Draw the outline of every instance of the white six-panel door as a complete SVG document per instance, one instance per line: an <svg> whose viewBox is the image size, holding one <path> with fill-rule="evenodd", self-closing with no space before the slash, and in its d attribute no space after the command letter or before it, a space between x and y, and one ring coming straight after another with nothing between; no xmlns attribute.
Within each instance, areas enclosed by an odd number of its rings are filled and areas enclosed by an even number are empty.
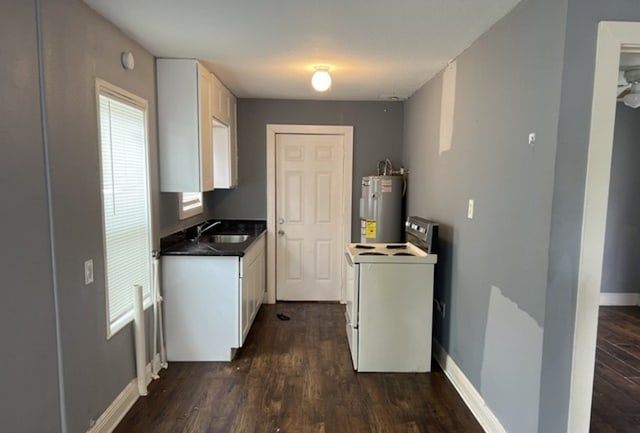
<svg viewBox="0 0 640 433"><path fill-rule="evenodd" d="M297 134L276 134L276 280L278 300L341 300L341 278L344 244L343 229L343 135Z"/></svg>

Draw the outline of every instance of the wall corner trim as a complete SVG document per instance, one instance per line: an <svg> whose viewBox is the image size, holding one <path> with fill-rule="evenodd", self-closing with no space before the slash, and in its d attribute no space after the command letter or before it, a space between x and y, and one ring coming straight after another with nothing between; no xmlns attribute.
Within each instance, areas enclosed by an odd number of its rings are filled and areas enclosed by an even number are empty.
<svg viewBox="0 0 640 433"><path fill-rule="evenodd" d="M112 433L120 422L139 398L137 378L133 378L102 414L91 428L85 433ZM153 370L151 361L146 367L146 382L148 386L152 379L151 371ZM160 361L159 354L155 354L153 361L153 365L159 365Z"/></svg>
<svg viewBox="0 0 640 433"><path fill-rule="evenodd" d="M433 339L433 356L441 367L463 400L483 429L487 433L508 433L487 405L480 394L445 350L436 339Z"/></svg>

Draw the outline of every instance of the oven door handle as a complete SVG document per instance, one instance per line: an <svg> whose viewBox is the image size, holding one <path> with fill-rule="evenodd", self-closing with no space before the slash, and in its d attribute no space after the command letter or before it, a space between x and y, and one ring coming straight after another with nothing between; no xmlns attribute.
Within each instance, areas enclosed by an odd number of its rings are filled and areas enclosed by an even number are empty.
<svg viewBox="0 0 640 433"><path fill-rule="evenodd" d="M347 264L352 267L354 266L354 264L349 253L347 252L345 252L345 256L347 261Z"/></svg>

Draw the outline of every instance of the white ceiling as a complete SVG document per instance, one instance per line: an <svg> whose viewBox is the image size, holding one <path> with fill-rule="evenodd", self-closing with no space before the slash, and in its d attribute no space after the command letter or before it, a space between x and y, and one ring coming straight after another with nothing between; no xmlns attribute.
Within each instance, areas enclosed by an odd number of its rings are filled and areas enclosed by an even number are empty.
<svg viewBox="0 0 640 433"><path fill-rule="evenodd" d="M379 100L394 97L407 98L515 6L519 0L200 0L84 0L89 5L158 57L200 58L238 97L349 100ZM314 65L328 65L333 78L333 87L323 95L310 88L310 78Z"/></svg>

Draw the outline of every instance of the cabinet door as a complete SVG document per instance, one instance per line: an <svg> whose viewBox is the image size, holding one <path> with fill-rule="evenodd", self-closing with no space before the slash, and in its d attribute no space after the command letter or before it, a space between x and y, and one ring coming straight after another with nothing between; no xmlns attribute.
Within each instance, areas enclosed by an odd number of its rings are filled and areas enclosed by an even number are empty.
<svg viewBox="0 0 640 433"><path fill-rule="evenodd" d="M231 106L230 129L230 173L231 177L229 186L234 187L238 185L238 169L237 126L237 100L231 93Z"/></svg>
<svg viewBox="0 0 640 433"><path fill-rule="evenodd" d="M255 247L256 249L256 255L251 265L250 272L252 277L251 296L251 318L250 320L252 323L263 301L265 288L265 272L266 268L265 257L266 257L265 250L265 243L264 238L258 241Z"/></svg>
<svg viewBox="0 0 640 433"><path fill-rule="evenodd" d="M211 84L210 73L198 63L198 89L199 119L200 149L200 167L201 173L202 191L208 191L214 189L214 180L213 147L211 124Z"/></svg>
<svg viewBox="0 0 640 433"><path fill-rule="evenodd" d="M247 335L258 311L263 299L265 286L265 240L263 236L253 245L249 249L241 260L242 277L240 303L241 310L240 317L240 323L242 331L242 339L243 343Z"/></svg>
<svg viewBox="0 0 640 433"><path fill-rule="evenodd" d="M188 59L156 59L158 114L158 130L160 173L160 187L162 192L194 192L201 191L202 186L201 173L201 160L199 124L201 119L199 108L198 62Z"/></svg>
<svg viewBox="0 0 640 433"><path fill-rule="evenodd" d="M261 246L260 252L256 260L255 270L256 274L255 276L254 303L254 316L256 315L264 299L264 295L266 286L266 258L265 247L264 242Z"/></svg>
<svg viewBox="0 0 640 433"><path fill-rule="evenodd" d="M166 333L167 353L170 361L231 361L232 349L242 345L238 314L240 310L238 292L239 261L237 257L178 256L162 256L162 272L163 290L164 328Z"/></svg>
<svg viewBox="0 0 640 433"><path fill-rule="evenodd" d="M222 104L220 116L213 116L212 123L214 150L214 182L215 188L229 189L237 186L237 150L236 127L236 97L227 89L222 85L219 91L221 98ZM214 76L215 82L220 83Z"/></svg>
<svg viewBox="0 0 640 433"><path fill-rule="evenodd" d="M214 186L213 165L213 146L211 130L211 104L210 87L211 77L205 67L195 60L189 59L156 59L158 111L158 130L161 192L196 192L212 190Z"/></svg>
<svg viewBox="0 0 640 433"><path fill-rule="evenodd" d="M223 97L223 91L224 87L217 77L212 73L210 76L211 82L211 116L219 120L224 122Z"/></svg>
<svg viewBox="0 0 640 433"><path fill-rule="evenodd" d="M251 323L251 294L253 282L252 273L250 267L246 267L246 263L242 265L244 269L241 286L240 305L241 311L240 316L241 340L243 344L250 329Z"/></svg>
<svg viewBox="0 0 640 433"><path fill-rule="evenodd" d="M231 92L224 86L222 93L222 108L224 112L223 115L223 119L226 123L231 124L232 117L232 113L233 101L235 98Z"/></svg>

